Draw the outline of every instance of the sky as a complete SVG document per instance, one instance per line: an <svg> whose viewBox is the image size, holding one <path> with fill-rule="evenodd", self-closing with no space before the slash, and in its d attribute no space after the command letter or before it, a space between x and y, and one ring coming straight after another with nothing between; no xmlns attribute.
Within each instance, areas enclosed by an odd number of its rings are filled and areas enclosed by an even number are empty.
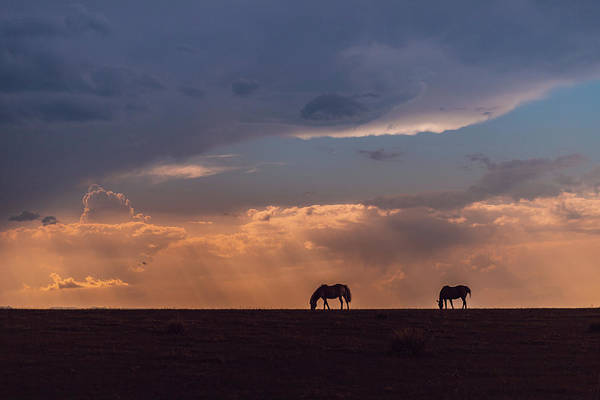
<svg viewBox="0 0 600 400"><path fill-rule="evenodd" d="M347 283L352 289L352 308L432 308L443 284L471 286L473 307L586 307L600 305L600 139L597 107L600 93L600 5L593 1L426 1L412 2L316 1L294 2L270 1L81 1L3 0L0 29L0 304L16 307L87 307L308 308L308 298L319 284Z"/></svg>

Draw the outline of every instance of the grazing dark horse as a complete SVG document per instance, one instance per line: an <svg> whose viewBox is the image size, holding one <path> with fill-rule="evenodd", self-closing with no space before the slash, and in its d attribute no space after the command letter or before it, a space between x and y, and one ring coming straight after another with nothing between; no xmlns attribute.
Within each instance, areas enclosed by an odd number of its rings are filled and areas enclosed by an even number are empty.
<svg viewBox="0 0 600 400"><path fill-rule="evenodd" d="M327 308L330 309L330 308L327 302L327 299L339 298L342 310L343 308L343 302L342 297L346 300L347 309L349 309L349 302L351 302L351 294L350 290L348 286L343 284L337 284L330 286L324 284L315 290L310 299L311 310L314 310L316 308L317 302L321 297L324 301L323 305L323 309Z"/></svg>
<svg viewBox="0 0 600 400"><path fill-rule="evenodd" d="M451 300L461 298L463 302L462 308L467 309L466 296L468 293L471 297L471 291L469 287L462 285L454 286L454 287L445 285L441 290L439 295L438 304L439 308L442 310L445 304L447 310L447 300L449 300L452 307L454 310L453 304Z"/></svg>

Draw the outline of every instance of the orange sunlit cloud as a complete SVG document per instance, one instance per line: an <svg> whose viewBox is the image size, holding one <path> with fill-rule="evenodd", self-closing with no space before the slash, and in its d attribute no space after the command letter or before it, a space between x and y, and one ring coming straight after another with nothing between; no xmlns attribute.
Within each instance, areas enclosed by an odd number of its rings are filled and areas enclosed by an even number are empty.
<svg viewBox="0 0 600 400"><path fill-rule="evenodd" d="M389 210L358 204L338 204L252 209L237 217L235 230L214 223L210 234L191 234L182 226L166 226L140 221L132 211L120 215L124 220L116 223L82 222L10 229L0 233L0 247L5 258L0 304L42 307L50 306L193 307L305 307L310 291L323 282L346 282L353 288L354 307L432 307L439 286L445 283L467 283L473 288L473 306L589 306L588 302L600 302L596 286L599 273L593 261L600 256L596 225L600 218L600 197L595 194L563 193L555 197L516 201L500 198L474 203L452 213L423 208ZM113 206L119 210L128 201L123 194Z"/></svg>
<svg viewBox="0 0 600 400"><path fill-rule="evenodd" d="M39 289L44 291L51 290L74 289L81 288L103 288L117 286L128 286L128 283L124 282L120 279L111 279L105 280L95 279L91 276L87 276L84 281L77 281L71 277L65 278L60 277L57 273L51 273L50 276L53 282L47 286Z"/></svg>

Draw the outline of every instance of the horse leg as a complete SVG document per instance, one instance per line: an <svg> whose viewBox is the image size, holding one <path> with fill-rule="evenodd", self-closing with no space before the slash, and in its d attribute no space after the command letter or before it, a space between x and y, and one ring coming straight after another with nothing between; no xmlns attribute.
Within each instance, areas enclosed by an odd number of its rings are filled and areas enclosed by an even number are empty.
<svg viewBox="0 0 600 400"><path fill-rule="evenodd" d="M341 310L343 310L343 301L342 296L339 296L340 306L341 304Z"/></svg>
<svg viewBox="0 0 600 400"><path fill-rule="evenodd" d="M449 300L451 304L452 309L454 309L453 303L451 298L450 300L449 298Z"/></svg>
<svg viewBox="0 0 600 400"><path fill-rule="evenodd" d="M345 298L347 306L348 311L349 309L349 304L348 299L346 296Z"/></svg>
<svg viewBox="0 0 600 400"><path fill-rule="evenodd" d="M467 308L466 297L467 296L461 298L463 303L463 304L462 308L465 309Z"/></svg>
<svg viewBox="0 0 600 400"><path fill-rule="evenodd" d="M324 299L324 306L326 305L328 310L330 310L330 308L326 299ZM325 310L325 307L324 308Z"/></svg>
<svg viewBox="0 0 600 400"><path fill-rule="evenodd" d="M447 299L442 300L444 301L444 305L447 310Z"/></svg>

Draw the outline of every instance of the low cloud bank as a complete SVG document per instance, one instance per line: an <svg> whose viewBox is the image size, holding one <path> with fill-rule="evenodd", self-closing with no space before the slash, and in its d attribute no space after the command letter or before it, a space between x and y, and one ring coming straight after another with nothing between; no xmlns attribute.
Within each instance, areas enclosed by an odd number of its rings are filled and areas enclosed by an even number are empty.
<svg viewBox="0 0 600 400"><path fill-rule="evenodd" d="M99 304L118 307L304 307L312 290L321 283L345 282L353 288L354 307L431 307L441 285L465 283L473 289L472 305L493 307L528 306L586 306L600 303L595 283L600 277L595 262L600 255L597 243L600 232L600 196L593 191L567 192L531 199L496 196L451 209L438 209L427 206L388 209L365 204L330 204L301 207L269 207L249 210L235 218L234 225L210 224L210 233L192 235L182 226L162 226L131 218L133 208L124 195L94 187L84 198L84 204L91 205L89 193L118 206L126 220L114 223L112 214L86 212L95 218L91 221L15 228L0 232L0 249L4 257L0 302L20 306L90 306ZM537 171L538 165L553 166L567 161L556 159L525 164ZM508 164L498 163L487 171L510 169Z"/></svg>

